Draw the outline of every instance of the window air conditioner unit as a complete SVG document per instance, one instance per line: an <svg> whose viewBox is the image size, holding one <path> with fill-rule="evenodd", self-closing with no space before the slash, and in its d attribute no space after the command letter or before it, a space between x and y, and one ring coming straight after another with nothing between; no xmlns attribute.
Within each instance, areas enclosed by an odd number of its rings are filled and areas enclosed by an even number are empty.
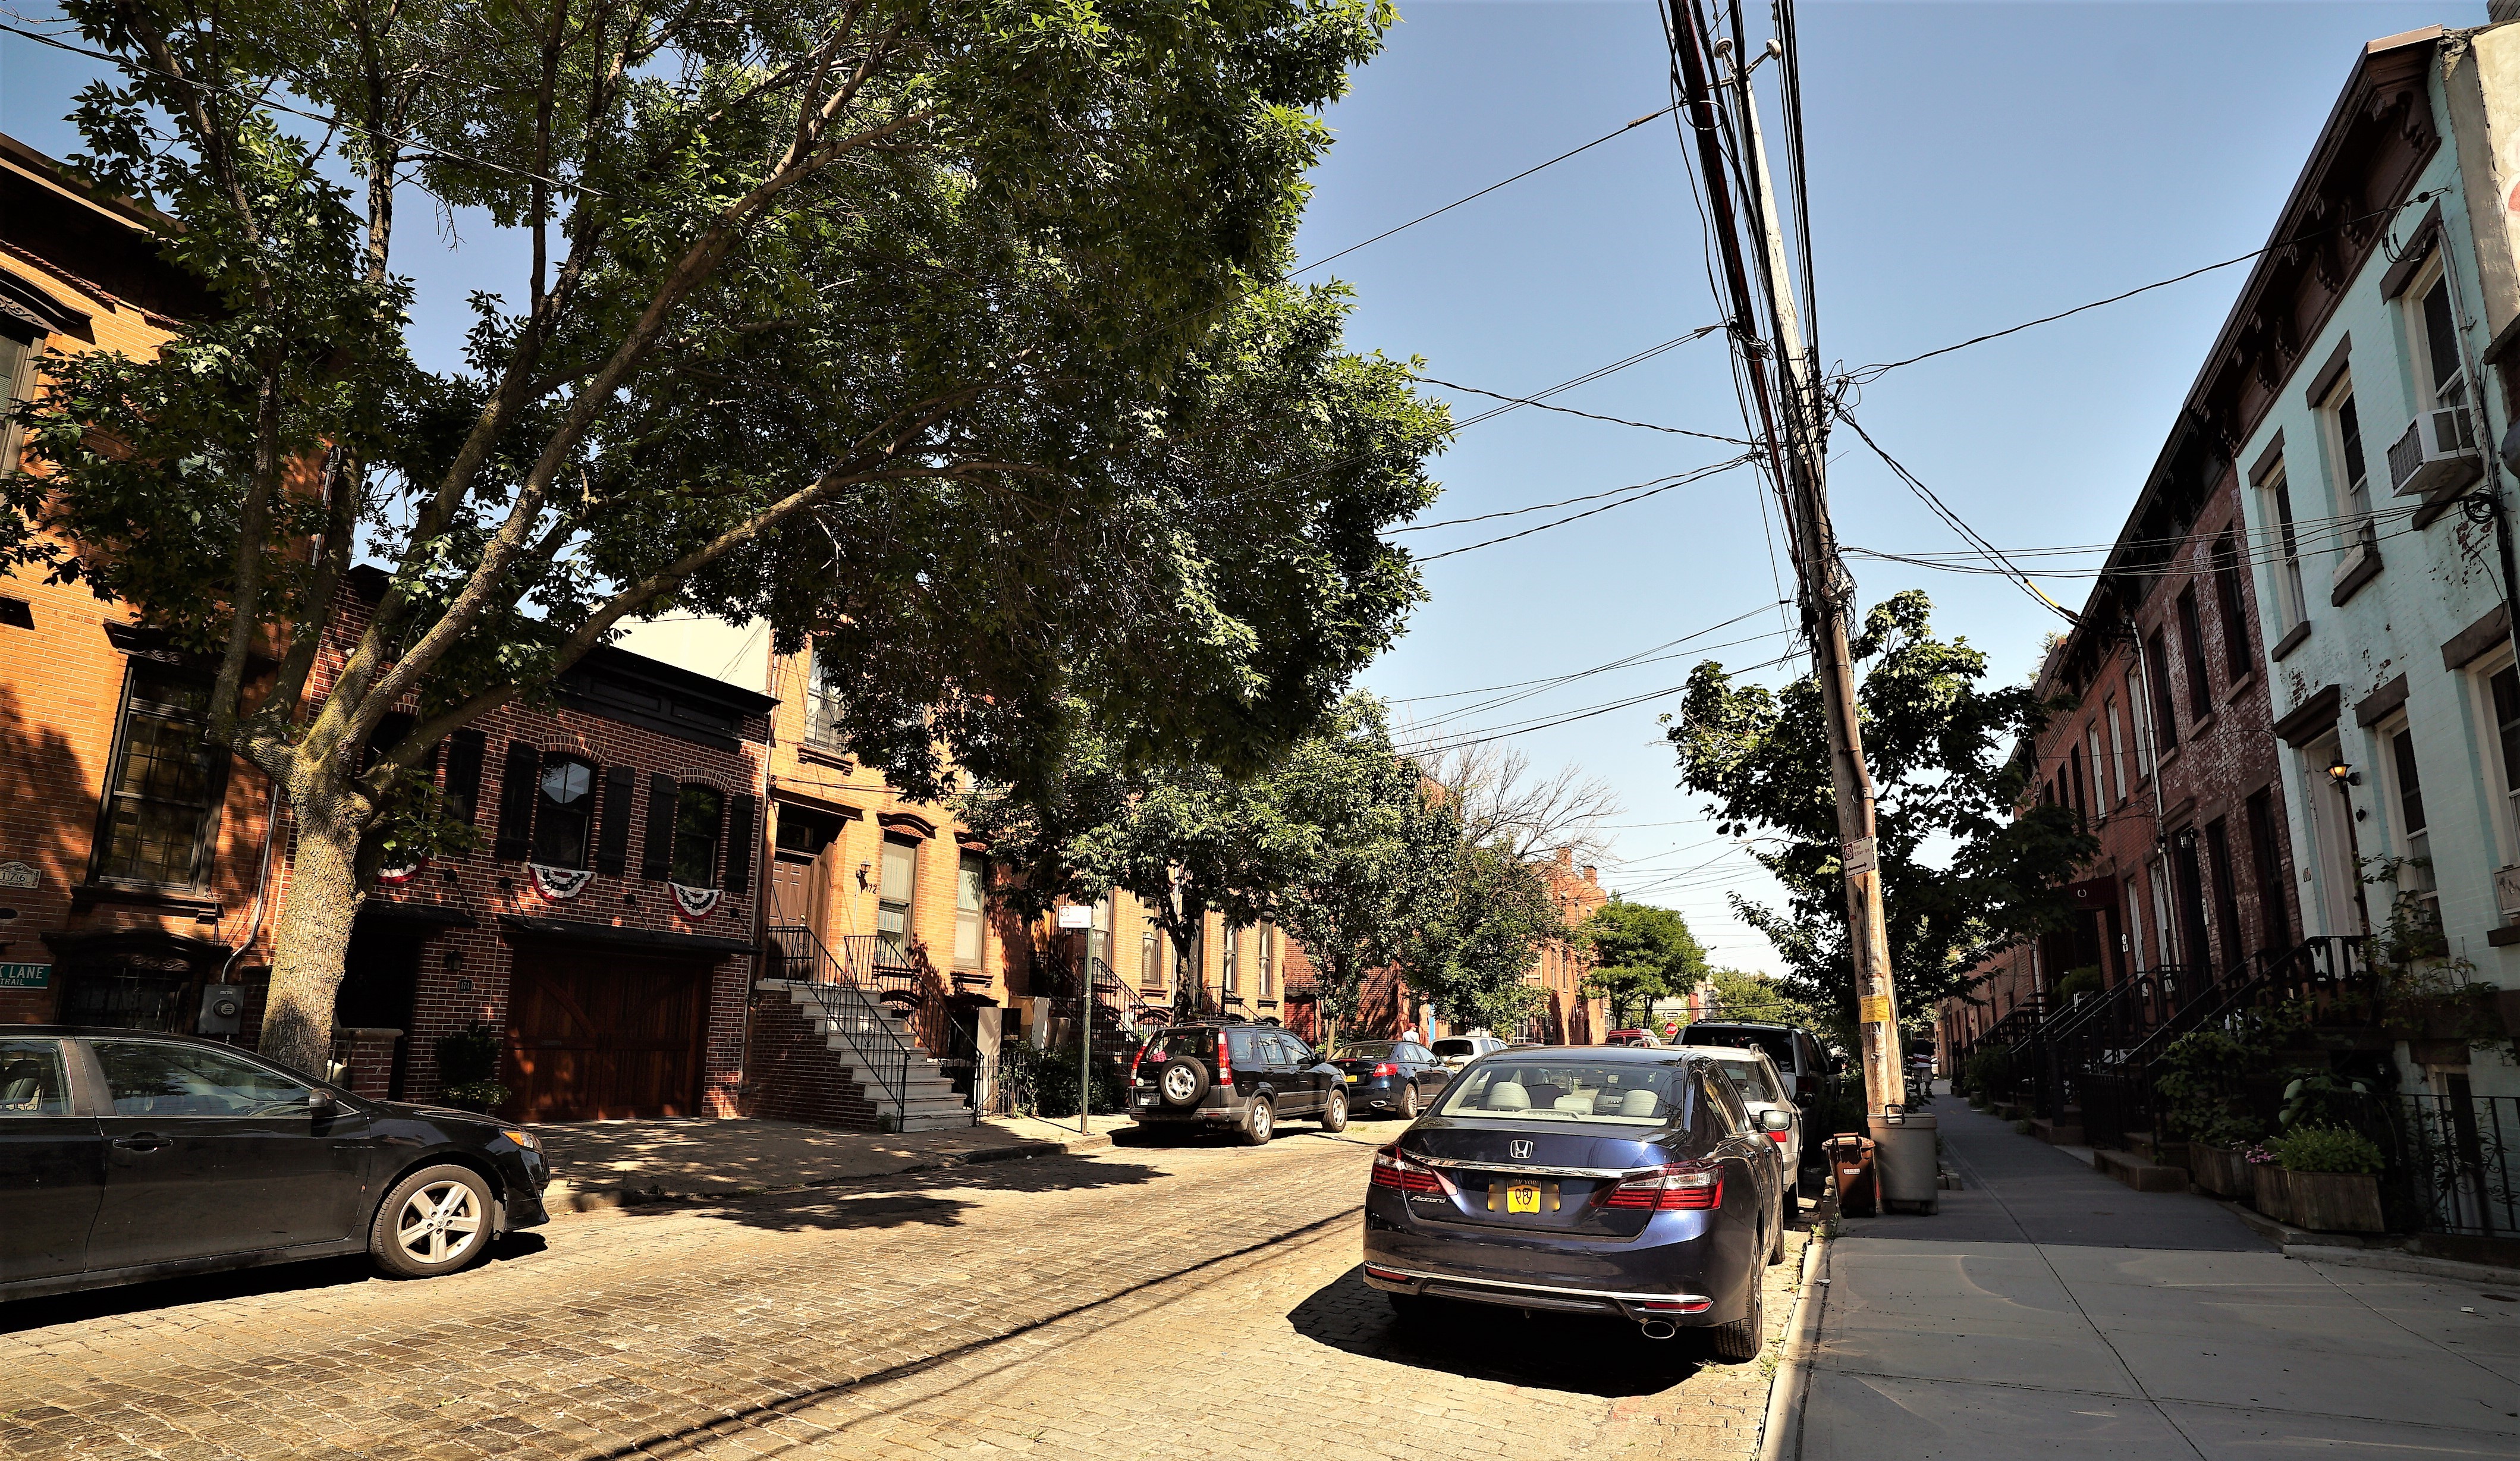
<svg viewBox="0 0 2520 1461"><path fill-rule="evenodd" d="M2387 457L2394 495L2425 497L2465 484L2482 476L2482 464L2474 438L2472 421L2464 407L2449 407L2419 412L2402 436L2388 448Z"/></svg>

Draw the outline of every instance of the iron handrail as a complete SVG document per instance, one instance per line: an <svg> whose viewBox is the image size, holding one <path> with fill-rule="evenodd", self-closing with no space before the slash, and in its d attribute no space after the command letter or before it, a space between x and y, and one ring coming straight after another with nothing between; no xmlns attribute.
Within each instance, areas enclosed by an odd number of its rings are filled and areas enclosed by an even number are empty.
<svg viewBox="0 0 2520 1461"><path fill-rule="evenodd" d="M896 1114L907 1116L907 1083L914 1060L913 1050L880 1003L883 991L856 968L833 953L810 928L800 926L772 926L764 932L788 978L806 985L829 1024L845 1036L864 1063L861 1073L873 1073L878 1086L892 1098Z"/></svg>

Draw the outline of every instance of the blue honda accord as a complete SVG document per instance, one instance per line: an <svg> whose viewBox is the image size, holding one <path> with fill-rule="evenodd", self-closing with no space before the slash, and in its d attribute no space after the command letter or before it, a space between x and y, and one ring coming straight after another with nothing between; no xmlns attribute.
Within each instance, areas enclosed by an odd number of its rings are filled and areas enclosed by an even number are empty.
<svg viewBox="0 0 2520 1461"><path fill-rule="evenodd" d="M1683 1326L1708 1329L1718 1356L1752 1359L1762 1346L1761 1272L1783 1256L1785 1180L1776 1143L1707 1057L1666 1048L1510 1048L1465 1067L1434 1108L1374 1156L1366 1206L1363 1273L1404 1319L1415 1318L1430 1300L1465 1301L1525 1309L1623 1317L1639 1324L1646 1338L1669 1339Z"/></svg>

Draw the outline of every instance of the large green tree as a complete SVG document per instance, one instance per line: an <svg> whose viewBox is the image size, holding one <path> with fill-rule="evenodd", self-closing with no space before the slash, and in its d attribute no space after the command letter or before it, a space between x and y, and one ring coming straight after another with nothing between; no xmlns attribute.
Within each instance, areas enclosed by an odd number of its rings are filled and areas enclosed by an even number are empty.
<svg viewBox="0 0 2520 1461"><path fill-rule="evenodd" d="M1686 993L1708 974L1705 952L1679 911L1626 900L1615 895L1577 926L1577 940L1594 962L1584 981L1584 994L1608 999L1613 1024L1624 1027L1642 1019L1654 998Z"/></svg>
<svg viewBox="0 0 2520 1461"><path fill-rule="evenodd" d="M1853 642L1865 748L1876 785L1877 841L1892 967L1905 1007L1917 1012L1964 989L1984 953L2061 924L2072 910L2062 889L2097 845L2066 807L2022 806L2024 783L2009 754L2015 743L2034 741L2049 710L2028 687L1989 685L1986 656L1962 640L1934 637L1926 595L1907 590L1873 606ZM1856 1013L1825 727L1816 684L1806 677L1778 690L1735 683L1710 661L1692 670L1681 710L1666 729L1687 790L1709 797L1716 818L1774 834L1751 855L1782 884L1788 900L1781 910L1731 895L1741 916L1770 938L1786 959L1785 991L1826 1017L1842 1044L1855 1049Z"/></svg>
<svg viewBox="0 0 2520 1461"><path fill-rule="evenodd" d="M1565 933L1553 890L1533 865L1497 841L1478 842L1462 827L1449 874L1439 877L1426 906L1413 911L1418 923L1402 943L1399 967L1407 983L1456 1028L1512 1031L1539 1001L1541 991L1527 980L1543 940Z"/></svg>
<svg viewBox="0 0 2520 1461"><path fill-rule="evenodd" d="M997 0L257 1L202 9L166 0L67 0L63 11L121 70L79 98L86 173L182 217L165 250L221 300L157 360L95 353L49 364L59 389L30 414L41 483L18 479L4 551L121 599L217 665L210 735L278 783L295 821L294 870L280 907L263 1049L309 1070L323 1059L345 945L387 814L444 735L509 701L531 700L627 619L672 610L769 618L787 648L813 634L858 751L918 795L943 789L940 738L968 770L1009 783L1038 777L1062 696L1095 702L1131 750L1249 767L1312 726L1418 593L1411 563L1377 532L1424 503L1443 417L1411 395L1406 366L1341 349L1342 291L1282 284L1309 165L1328 143L1319 115L1393 20L1382 0L1239 0L1202 7ZM465 367L435 374L413 363L399 218L413 203L516 241L514 273L480 281ZM391 570L372 617L337 624L332 608L357 542ZM314 673L328 635L345 657L338 676ZM418 722L389 746L378 733L402 708Z"/></svg>

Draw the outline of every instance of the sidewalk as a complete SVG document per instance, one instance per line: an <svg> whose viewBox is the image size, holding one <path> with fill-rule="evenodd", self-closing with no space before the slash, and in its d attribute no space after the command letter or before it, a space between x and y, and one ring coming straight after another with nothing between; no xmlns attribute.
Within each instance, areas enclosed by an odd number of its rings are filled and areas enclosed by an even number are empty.
<svg viewBox="0 0 2520 1461"><path fill-rule="evenodd" d="M2360 1452L2445 1458L2520 1457L2520 1304L2467 1283L2286 1257L2219 1206L2199 1196L2138 1193L1954 1100L1933 1107L1962 1190L1941 1194L1941 1214L1847 1220L1831 1254L1803 1412L1787 1420L1777 1455L1820 1461L1920 1461L1941 1457L2290 1458Z"/></svg>
<svg viewBox="0 0 2520 1461"><path fill-rule="evenodd" d="M968 1128L903 1134L857 1132L777 1120L683 1119L537 1125L555 1174L544 1198L555 1219L594 1210L643 1203L737 1197L961 1164L1107 1148L1113 1131L1131 1124L1125 1116L1093 1118L1094 1134L1080 1133L1072 1117L1062 1123L1023 1118L992 1118Z"/></svg>

